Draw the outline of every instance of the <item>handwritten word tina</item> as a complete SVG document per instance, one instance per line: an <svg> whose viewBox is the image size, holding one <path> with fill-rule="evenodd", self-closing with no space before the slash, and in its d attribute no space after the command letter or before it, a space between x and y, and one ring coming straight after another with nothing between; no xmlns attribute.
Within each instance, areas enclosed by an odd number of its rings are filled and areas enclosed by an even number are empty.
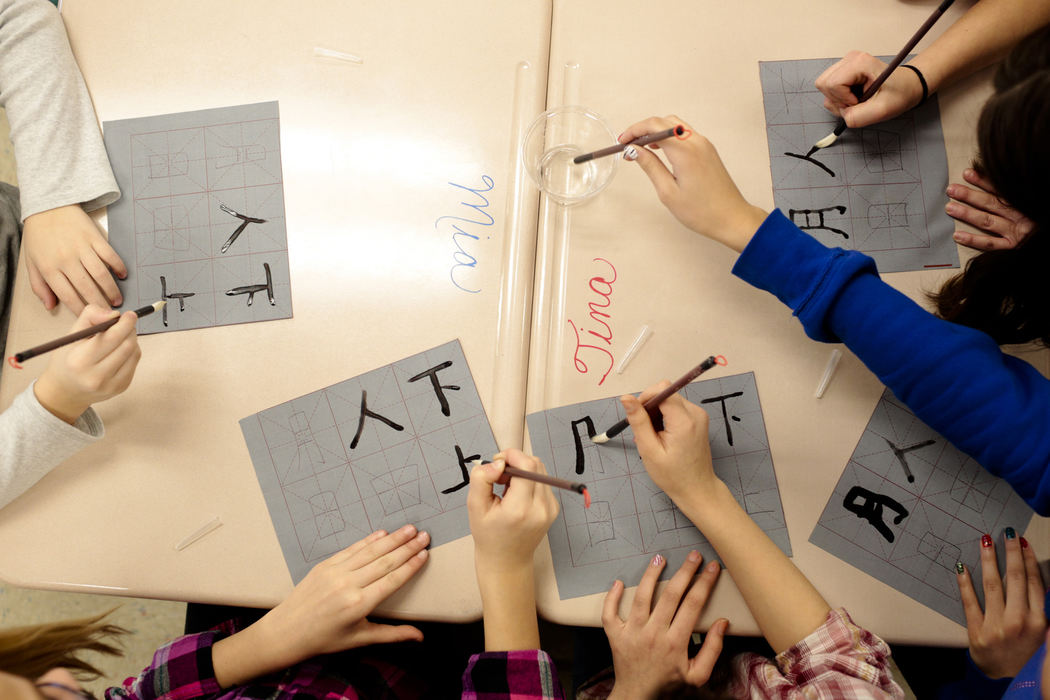
<svg viewBox="0 0 1050 700"><path fill-rule="evenodd" d="M472 187L452 182L447 183L470 194L460 204L473 211L463 216L445 215L436 219L434 223L435 229L441 231L443 226L446 231L450 232L454 250L452 255L454 262L449 272L450 279L453 285L464 292L479 293L481 288L471 288L470 278L478 263L475 250L470 252L472 242L481 240L481 236L472 232L478 230L474 227L491 227L495 220L487 210L490 203L488 198L483 194L492 191L495 181L487 175L481 175L482 186Z"/></svg>
<svg viewBox="0 0 1050 700"><path fill-rule="evenodd" d="M573 330L576 338L576 344L573 355L573 361L576 371L586 375L590 369L588 362L600 361L605 370L596 384L601 385L613 367L614 361L613 356L609 349L612 345L613 333L610 323L611 315L602 309L610 309L613 285L618 276L615 266L609 260L598 257L592 261L602 263L611 271L611 278L608 272L602 271L605 276L595 275L589 279L588 286L597 298L588 303L589 317L594 325L594 329L585 329L583 325L576 324L570 319L566 319Z"/></svg>

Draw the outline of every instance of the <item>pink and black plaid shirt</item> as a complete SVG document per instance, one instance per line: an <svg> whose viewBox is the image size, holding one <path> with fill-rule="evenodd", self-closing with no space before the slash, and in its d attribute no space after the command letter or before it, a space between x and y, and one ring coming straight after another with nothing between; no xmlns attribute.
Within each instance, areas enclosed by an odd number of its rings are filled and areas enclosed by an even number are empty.
<svg viewBox="0 0 1050 700"><path fill-rule="evenodd" d="M778 655L775 660L753 653L740 654L732 659L733 677L731 691L736 698L756 700L885 700L905 698L904 692L894 680L888 664L891 649L878 637L853 623L846 610L830 610L824 623L804 639ZM596 684L581 690L576 700L601 700L609 696L615 679L606 680L603 673Z"/></svg>
<svg viewBox="0 0 1050 700"><path fill-rule="evenodd" d="M251 698L285 699L300 696L330 700L358 700L377 698L405 700L427 697L426 681L392 664L368 657L367 653L320 657L301 662L282 672L257 678L242 686L222 689L216 681L212 663L212 645L237 629L230 622L219 629L178 638L156 650L151 665L137 678L128 678L121 687L108 689L106 700L187 700L193 698L236 700ZM463 677L463 698L467 700L562 700L563 696L553 661L541 650L489 652L472 656Z"/></svg>

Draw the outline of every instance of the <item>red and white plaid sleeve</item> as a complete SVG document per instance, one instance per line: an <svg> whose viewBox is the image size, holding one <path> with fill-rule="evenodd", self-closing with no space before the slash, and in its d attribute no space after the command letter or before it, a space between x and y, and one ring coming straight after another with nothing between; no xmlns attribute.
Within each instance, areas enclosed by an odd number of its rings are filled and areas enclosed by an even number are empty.
<svg viewBox="0 0 1050 700"><path fill-rule="evenodd" d="M830 611L823 625L792 647L777 655L775 662L754 653L742 654L733 659L736 697L820 700L876 700L905 698L904 692L894 680L889 666L890 648L879 637L855 624L844 609Z"/></svg>

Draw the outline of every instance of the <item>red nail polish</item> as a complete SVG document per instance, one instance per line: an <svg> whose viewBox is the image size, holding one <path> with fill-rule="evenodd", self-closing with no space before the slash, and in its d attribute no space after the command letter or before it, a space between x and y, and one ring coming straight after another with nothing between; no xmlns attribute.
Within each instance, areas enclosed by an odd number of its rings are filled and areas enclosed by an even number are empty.
<svg viewBox="0 0 1050 700"><path fill-rule="evenodd" d="M1022 549L1027 549L1029 546L1028 542L1024 536L1020 537L1020 542Z"/></svg>
<svg viewBox="0 0 1050 700"><path fill-rule="evenodd" d="M981 543L982 547L988 548L993 546L993 541L992 537L988 534L984 534L981 539Z"/></svg>

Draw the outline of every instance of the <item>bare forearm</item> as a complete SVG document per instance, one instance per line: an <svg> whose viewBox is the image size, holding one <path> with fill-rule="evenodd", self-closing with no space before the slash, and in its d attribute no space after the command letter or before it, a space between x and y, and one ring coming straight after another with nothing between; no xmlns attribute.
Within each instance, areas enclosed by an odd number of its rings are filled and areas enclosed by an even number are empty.
<svg viewBox="0 0 1050 700"><path fill-rule="evenodd" d="M1003 58L1012 46L1029 34L1050 22L1050 0L980 0L934 42L911 62L922 70L931 91L936 91Z"/></svg>
<svg viewBox="0 0 1050 700"><path fill-rule="evenodd" d="M818 591L738 504L724 483L718 481L703 493L684 495L674 500L711 543L729 572L767 640L777 653L789 648L815 630L823 623L830 608Z"/></svg>
<svg viewBox="0 0 1050 700"><path fill-rule="evenodd" d="M540 648L538 625L535 609L535 598L533 569L531 563L526 567L502 567L478 565L478 580L482 598L486 651L504 651Z"/></svg>

